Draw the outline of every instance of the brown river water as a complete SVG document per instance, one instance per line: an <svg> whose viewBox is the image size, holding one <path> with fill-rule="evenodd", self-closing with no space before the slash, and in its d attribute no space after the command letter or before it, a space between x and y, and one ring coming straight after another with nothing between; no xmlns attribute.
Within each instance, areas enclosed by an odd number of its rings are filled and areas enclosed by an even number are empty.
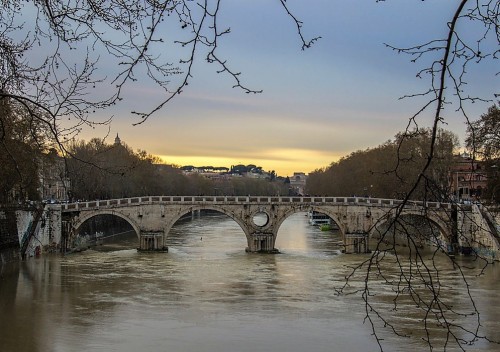
<svg viewBox="0 0 500 352"><path fill-rule="evenodd" d="M330 231L323 231L309 224L304 212L288 218L280 229L276 246L282 253L273 255L245 253L246 241L243 232L234 221L224 216L208 216L180 222L172 229L168 239L169 253L138 253L136 234L128 233L110 238L100 247L75 254L45 256L2 267L0 274L0 352L55 351L115 351L120 352L179 351L228 352L265 351L282 352L317 351L380 351L366 315L364 302L356 289L363 287L364 277L360 275L353 278L344 295L338 293L352 267L370 256L341 254L340 234ZM375 319L375 327L384 351L428 351L422 314L415 311L415 304L402 297L395 308L393 286L373 279L370 300L405 337L397 336ZM500 340L500 263L488 266L481 276L481 263L461 256L457 261L470 269L464 270L482 324L477 334ZM449 308L466 314L473 311L459 270L443 255L436 258L441 281L439 293ZM434 322L428 324L435 351L460 351L452 338L445 347L446 336ZM474 343L461 346L467 351L500 351L500 345L480 338ZM468 316L450 315L448 323L474 329L477 324L478 314ZM382 274L388 277L399 275L399 270L389 261L382 265ZM469 334L458 329L455 334L460 338L470 339Z"/></svg>

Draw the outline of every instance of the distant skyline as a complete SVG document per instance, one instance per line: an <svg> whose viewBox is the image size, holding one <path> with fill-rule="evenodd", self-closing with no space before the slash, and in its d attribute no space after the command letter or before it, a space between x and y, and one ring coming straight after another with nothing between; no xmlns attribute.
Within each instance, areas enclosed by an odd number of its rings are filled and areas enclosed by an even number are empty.
<svg viewBox="0 0 500 352"><path fill-rule="evenodd" d="M233 69L241 72L241 80L249 87L263 90L262 94L248 94L232 88L233 82L226 76L216 73L217 67L203 62L203 56L197 60L190 83L181 95L143 124L132 126L138 119L129 113L160 101L162 92L153 86L139 83L126 93L123 104L111 112L114 116L108 143L119 133L121 140L135 150L140 148L163 159L165 163L200 166L205 165L229 167L238 164L257 164L267 171L275 170L279 176L289 176L296 172L309 173L355 151L377 146L405 129L409 119L425 102L420 98L399 100L402 95L422 92L429 88L429 80L415 78L417 71L426 66L424 62L411 63L408 56L400 55L384 46L384 42L404 48L444 36L447 21L452 18L455 4L436 0L425 1L405 0L378 2L369 0L341 1L322 0L286 2L302 22L306 37L323 37L311 48L301 52L294 24L276 2L258 1L223 2L218 25L231 27L231 33L221 39L219 49ZM470 68L467 87L476 94L492 100L499 90L498 78L489 76L494 64L487 62L485 66ZM444 112L445 128L457 134L463 144L466 127L464 119L453 107ZM492 103L479 103L469 107L470 118L477 119ZM82 130L78 138L87 139L105 136L106 130ZM429 126L433 110L429 110L418 119L420 126Z"/></svg>

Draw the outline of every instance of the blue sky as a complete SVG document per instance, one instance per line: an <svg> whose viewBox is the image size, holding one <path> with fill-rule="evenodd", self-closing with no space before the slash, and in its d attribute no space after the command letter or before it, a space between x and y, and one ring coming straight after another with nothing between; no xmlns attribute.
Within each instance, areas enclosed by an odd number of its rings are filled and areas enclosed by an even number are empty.
<svg viewBox="0 0 500 352"><path fill-rule="evenodd" d="M408 120L423 104L423 99L398 100L401 96L428 90L429 79L416 79L415 74L425 66L425 62L410 63L410 57L396 53L385 47L384 43L404 47L443 37L446 32L446 23L452 16L456 2L437 0L393 0L378 3L374 0L335 1L331 0L286 1L291 10L303 23L305 37L323 37L311 48L302 52L295 25L280 6L279 0L223 1L219 27L231 26L231 33L220 40L219 50L234 70L242 72L241 77L246 86L264 91L260 94L246 94L240 90L231 88L233 83L229 77L216 73L217 67L198 60L193 72L194 76L184 93L142 125L132 126L137 120L129 111L145 109L162 99L162 92L144 80L140 80L126 92L124 103L111 113L115 116L111 129L112 138L118 132L122 140L135 150L139 148L162 157L165 162L186 165L228 166L240 163L261 165L265 170L276 170L280 176L292 175L294 171L310 172L317 168L324 167L353 151L377 146L406 128ZM499 90L498 78L492 75L494 62L471 70L468 89L491 99ZM463 117L450 108L445 113L446 128L458 134L463 143L465 124ZM490 103L472 105L469 111L474 119L486 111ZM179 54L178 47L170 46L162 54L172 58ZM419 119L421 126L429 126L431 110ZM84 130L79 137L89 140L97 132Z"/></svg>

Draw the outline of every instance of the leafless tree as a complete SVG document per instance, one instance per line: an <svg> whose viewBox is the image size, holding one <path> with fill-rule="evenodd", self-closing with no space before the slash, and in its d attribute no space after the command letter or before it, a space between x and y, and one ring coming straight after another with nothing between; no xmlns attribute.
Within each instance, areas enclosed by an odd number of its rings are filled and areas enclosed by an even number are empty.
<svg viewBox="0 0 500 352"><path fill-rule="evenodd" d="M163 100L146 111L133 111L138 118L137 123L142 123L182 92L191 80L195 58L204 55L206 63L217 65L216 71L232 76L234 86L248 93L256 93L260 91L248 87L242 82L240 75L218 51L220 38L230 32L230 28L221 28L217 20L224 1L201 1L115 0L27 1L3 0L0 5L0 99L15 100L29 108L36 106L47 114L39 117L46 125L55 141L60 143L75 136L83 125L92 126L98 124L108 125L111 120L98 121L92 120L93 113L119 103L123 98L124 91L136 82L141 77L145 76L165 92ZM284 10L296 25L303 48L309 47L317 38L307 41L302 34L300 21L289 11L285 1L281 1ZM108 68L104 74L102 68L105 64ZM110 92L105 96L101 95L103 91ZM99 94L92 93L99 88Z"/></svg>
<svg viewBox="0 0 500 352"><path fill-rule="evenodd" d="M439 259L441 250L437 244L431 253L419 249L418 238L426 238L438 244L438 232L429 221L425 234L420 227L415 227L402 214L404 207L408 205L417 190L423 185L428 190L433 181L428 172L437 159L436 148L439 129L450 122L446 116L446 108L454 107L455 112L460 112L469 126L472 120L467 111L468 104L480 101L493 102L498 93L493 91L490 97L477 96L467 90L467 73L470 66L497 60L499 53L500 35L498 22L500 6L500 1L461 0L457 2L448 22L446 37L434 39L408 47L386 46L399 53L408 54L413 62L422 63L423 67L416 76L429 79L429 90L407 95L401 98L423 98L426 102L409 120L407 131L409 139L415 129L421 128L422 124L419 119L426 111L431 111L433 116L432 133L425 156L426 160L413 186L396 209L396 215L391 218L383 229L378 229L380 235L370 256L348 273L346 284L339 289L340 293L356 293L361 295L365 304L366 319L371 325L373 334L378 342L380 350L384 350L382 330L386 329L402 337L413 335L394 317L394 313L404 305L405 315L413 315L422 321L423 333L419 336L427 345L429 350L455 348L465 351L468 346L479 340L485 340L498 345L498 340L494 341L481 330L481 313L476 306L469 284L472 270L455 258L452 253L445 253L446 260ZM467 294L462 308L452 304L442 291L450 274L459 277L457 285L461 285ZM372 289L376 282L386 285L392 292L394 307L392 312L381 310L378 305L378 298ZM482 275L491 258L481 254L482 245L473 239L462 238L469 246L478 250L472 253L480 269L473 275ZM444 189L440 195L432 194L450 202L456 202ZM361 286L353 289L350 285L356 278L361 280ZM491 234L498 243L498 234L491 226ZM452 212L442 221L453 222ZM492 79L498 76L499 72L491 72ZM397 176L400 170L397 166L393 171ZM403 162L403 153L397 158ZM455 231L461 237L461 228ZM389 273L387 267L395 268Z"/></svg>
<svg viewBox="0 0 500 352"><path fill-rule="evenodd" d="M112 116L108 111L114 106L122 103L127 91L136 84L153 83L163 92L163 98L155 105L146 107L147 111L131 111L136 117L136 124L144 123L150 116L161 109L184 90L193 78L193 70L197 59L201 57L219 73L227 75L233 79L233 87L248 93L257 93L261 91L247 87L243 82L239 72L235 70L227 59L219 54L220 38L230 33L230 28L221 28L218 22L223 0L202 0L198 1L180 0L84 0L52 1L36 0L28 1L2 0L0 4L0 103L4 106L10 105L36 122L37 130L33 142L43 150L56 148L64 155L70 154L66 142L73 140L83 128L110 127ZM297 27L302 49L311 46L317 38L306 41L301 31L301 23L289 10L285 1L280 1L285 13ZM0 144L3 153L11 155L10 161L16 165L15 152L8 141L12 136L7 133L0 133ZM0 113L0 126L4 130L12 117ZM104 111L105 118L98 118L96 113ZM2 111L13 111L9 108Z"/></svg>

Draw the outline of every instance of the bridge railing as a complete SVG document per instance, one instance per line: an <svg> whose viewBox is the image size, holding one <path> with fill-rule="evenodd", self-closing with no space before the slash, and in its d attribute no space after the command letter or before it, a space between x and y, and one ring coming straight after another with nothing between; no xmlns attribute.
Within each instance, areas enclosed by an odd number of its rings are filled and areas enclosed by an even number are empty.
<svg viewBox="0 0 500 352"><path fill-rule="evenodd" d="M295 203L313 205L319 205L336 204L338 205L353 204L380 206L388 207L401 205L404 201L396 199L370 198L362 197L331 197L273 196L147 196L145 197L137 197L117 199L88 201L74 203L62 204L62 211L72 211L91 208L129 206L145 204L153 204L157 203L166 204L186 203L193 204L205 204L209 203L216 204L283 204ZM408 201L406 205L431 208L451 209L452 203L429 202L417 201Z"/></svg>

